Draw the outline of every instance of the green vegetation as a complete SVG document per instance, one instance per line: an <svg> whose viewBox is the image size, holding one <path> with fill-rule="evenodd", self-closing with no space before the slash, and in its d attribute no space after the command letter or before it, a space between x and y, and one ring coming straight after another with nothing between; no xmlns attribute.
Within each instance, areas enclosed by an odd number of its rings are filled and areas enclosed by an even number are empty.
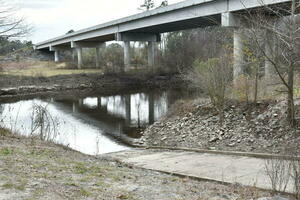
<svg viewBox="0 0 300 200"><path fill-rule="evenodd" d="M9 148L4 147L6 148L1 148L0 151L0 156L8 156L13 154L14 150Z"/></svg>

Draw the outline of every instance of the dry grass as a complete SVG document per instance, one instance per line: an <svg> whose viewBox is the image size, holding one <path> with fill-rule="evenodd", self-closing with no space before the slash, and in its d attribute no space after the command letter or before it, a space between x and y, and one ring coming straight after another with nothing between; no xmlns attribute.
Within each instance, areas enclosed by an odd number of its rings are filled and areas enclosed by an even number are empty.
<svg viewBox="0 0 300 200"><path fill-rule="evenodd" d="M223 197L230 199L250 199L250 197L257 197L270 196L270 193L249 188L230 186L223 185L211 182L200 182L193 180L180 178L155 172L125 166L120 163L111 162L101 159L89 156L63 148L52 143L46 143L39 140L32 140L28 138L12 135L0 137L0 168L1 172L0 179L0 196L6 199L103 199L164 199L188 199L192 200L221 199Z"/></svg>
<svg viewBox="0 0 300 200"><path fill-rule="evenodd" d="M20 63L14 62L7 63L1 65L2 70L0 73L0 75L22 76L33 77L39 77L41 76L46 77L50 77L60 75L82 74L97 73L102 73L102 69L69 69L65 62L63 63L57 64L53 62L37 61L25 61Z"/></svg>

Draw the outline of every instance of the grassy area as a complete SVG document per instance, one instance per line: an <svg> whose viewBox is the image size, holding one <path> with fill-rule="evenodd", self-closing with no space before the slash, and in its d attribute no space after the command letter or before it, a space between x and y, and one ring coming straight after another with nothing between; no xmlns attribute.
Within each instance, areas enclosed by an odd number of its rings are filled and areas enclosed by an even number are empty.
<svg viewBox="0 0 300 200"><path fill-rule="evenodd" d="M93 73L102 73L102 69L71 69L66 67L68 66L64 63L57 64L52 62L46 62L38 61L40 62L34 61L29 61L27 62L18 63L16 62L7 63L6 65L2 66L2 70L0 71L0 75L22 76L33 77L48 77L60 75L84 74Z"/></svg>
<svg viewBox="0 0 300 200"><path fill-rule="evenodd" d="M235 186L227 186L210 182L201 182L184 178L180 178L147 170L129 167L119 163L105 160L105 159L85 155L51 143L47 143L37 140L5 134L5 136L0 135L0 197L7 200L22 199L26 200L41 199L102 199L106 200L123 199L137 200L138 199L167 199L182 200L186 199L193 200L220 199L225 196L229 199L245 199L256 198L270 195L270 193L261 191L251 188Z"/></svg>

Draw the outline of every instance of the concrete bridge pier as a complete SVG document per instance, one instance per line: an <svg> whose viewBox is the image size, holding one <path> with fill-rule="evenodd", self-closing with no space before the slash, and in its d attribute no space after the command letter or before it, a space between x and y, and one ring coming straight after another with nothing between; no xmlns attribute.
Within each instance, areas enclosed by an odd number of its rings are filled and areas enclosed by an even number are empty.
<svg viewBox="0 0 300 200"><path fill-rule="evenodd" d="M233 47L233 56L234 60L233 69L233 77L234 85L236 85L236 80L237 82L238 77L244 73L244 65L245 67L244 59L244 55L243 50L244 46L243 37L243 30L244 29L240 28L245 26L245 22L244 21L241 17L230 12L226 12L221 15L222 26L225 27L233 28L233 38L234 42Z"/></svg>
<svg viewBox="0 0 300 200"><path fill-rule="evenodd" d="M157 42L149 41L148 44L148 65L149 67L153 67L155 66L156 54L157 46Z"/></svg>
<svg viewBox="0 0 300 200"><path fill-rule="evenodd" d="M130 42L133 41L144 42L148 42L148 66L153 67L154 67L156 58L156 50L157 42L160 42L161 40L160 34L152 33L129 33L125 32L127 33L116 33L115 38L118 41L123 41L124 43L124 61L125 71L129 71L131 63L130 46Z"/></svg>
<svg viewBox="0 0 300 200"><path fill-rule="evenodd" d="M74 101L72 104L72 112L75 113L78 111L78 107L76 103Z"/></svg>
<svg viewBox="0 0 300 200"><path fill-rule="evenodd" d="M236 78L237 78L244 73L244 55L243 50L244 46L243 43L243 39L242 30L238 28L237 28L235 29L234 30L234 58L233 73L233 77Z"/></svg>
<svg viewBox="0 0 300 200"><path fill-rule="evenodd" d="M72 59L73 62L75 62L76 58L76 51L73 49L71 49Z"/></svg>
<svg viewBox="0 0 300 200"><path fill-rule="evenodd" d="M71 42L71 48L72 48L76 49L78 58L78 69L81 69L83 65L82 52L82 48L96 48L96 67L99 68L100 66L100 52L101 48L105 47L105 43L97 41L88 41L74 42L75 41Z"/></svg>
<svg viewBox="0 0 300 200"><path fill-rule="evenodd" d="M124 70L125 72L130 70L131 64L131 60L130 45L130 41L124 41L124 65L125 69Z"/></svg>
<svg viewBox="0 0 300 200"><path fill-rule="evenodd" d="M97 100L97 106L100 110L102 104L101 99L101 97L98 97Z"/></svg>
<svg viewBox="0 0 300 200"><path fill-rule="evenodd" d="M78 66L77 64L78 69L82 69L83 64L82 57L82 48L81 47L77 47L76 49L78 62Z"/></svg>
<svg viewBox="0 0 300 200"><path fill-rule="evenodd" d="M275 56L276 58L277 45L275 41L275 40L274 36L269 32L271 31L266 31L265 36L265 53L267 57L274 61ZM268 81L270 81L275 72L274 67L270 61L270 60L266 58L265 61L265 79Z"/></svg>
<svg viewBox="0 0 300 200"><path fill-rule="evenodd" d="M66 51L70 49L67 45L59 45L57 46L50 46L49 49L50 52L54 52L54 60L55 62L59 62L61 61L61 57L60 53L64 51Z"/></svg>
<svg viewBox="0 0 300 200"><path fill-rule="evenodd" d="M59 50L55 50L57 51L54 51L54 60L55 62L59 62L60 61L59 58Z"/></svg>
<svg viewBox="0 0 300 200"><path fill-rule="evenodd" d="M130 95L125 95L125 118L126 124L130 125L131 121L131 95L129 94Z"/></svg>
<svg viewBox="0 0 300 200"><path fill-rule="evenodd" d="M100 48L98 47L96 47L96 61L95 59L96 63L96 68L100 68Z"/></svg>
<svg viewBox="0 0 300 200"><path fill-rule="evenodd" d="M60 55L59 54L60 50L63 50L57 47L50 46L49 50L53 52L54 52L54 61L56 62L60 62Z"/></svg>
<svg viewBox="0 0 300 200"><path fill-rule="evenodd" d="M81 107L83 106L83 99L79 99L78 102L78 106Z"/></svg>
<svg viewBox="0 0 300 200"><path fill-rule="evenodd" d="M154 94L152 93L150 93L148 97L148 119L149 125L153 124L155 119L154 116L154 108L155 104L154 103Z"/></svg>

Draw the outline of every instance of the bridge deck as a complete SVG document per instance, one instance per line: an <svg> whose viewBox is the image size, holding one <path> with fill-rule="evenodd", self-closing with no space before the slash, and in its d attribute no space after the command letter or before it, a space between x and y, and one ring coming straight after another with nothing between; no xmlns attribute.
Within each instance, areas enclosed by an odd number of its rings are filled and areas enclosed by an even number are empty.
<svg viewBox="0 0 300 200"><path fill-rule="evenodd" d="M132 32L143 33L161 33L186 29L221 24L221 17L222 13L233 12L239 12L247 9L251 9L261 7L265 5L281 5L284 3L290 2L291 0L215 0L188 0L183 2L175 4L169 6L148 11L120 19L84 29L36 44L36 49L43 49L51 47L49 46L65 45L70 46L69 42L76 41L95 41L102 42L116 40L116 33Z"/></svg>

